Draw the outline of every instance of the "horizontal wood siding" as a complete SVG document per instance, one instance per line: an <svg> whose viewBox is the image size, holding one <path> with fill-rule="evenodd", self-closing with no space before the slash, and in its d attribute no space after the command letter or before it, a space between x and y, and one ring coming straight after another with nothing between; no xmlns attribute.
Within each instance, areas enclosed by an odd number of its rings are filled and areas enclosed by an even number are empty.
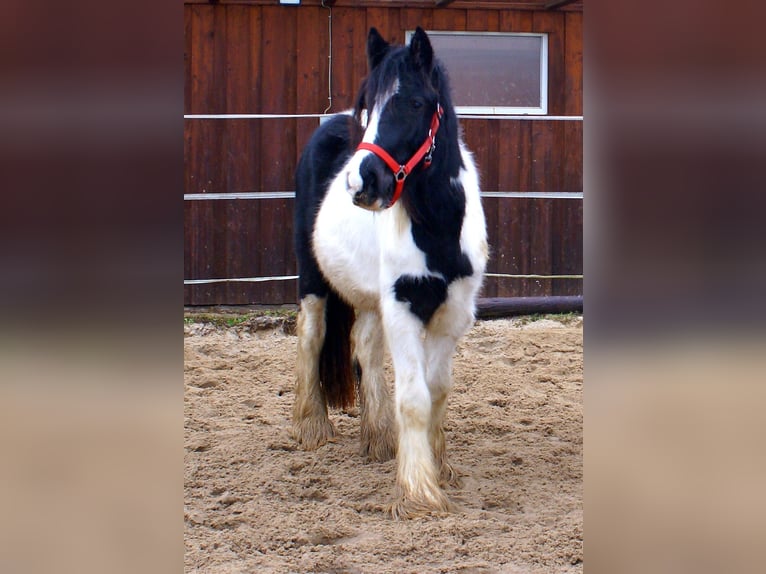
<svg viewBox="0 0 766 574"><path fill-rule="evenodd" d="M365 42L368 28L375 25L387 39L402 43L406 32L419 25L427 29L461 31L546 32L549 39L549 115L582 115L582 12L575 11L501 10L483 2L484 9L459 8L467 3L454 2L449 8L386 6L379 2L359 7L340 1L332 11L332 86L328 86L329 10L311 2L298 7L254 2L209 4L186 2L184 18L185 114L238 113L320 114L328 108L330 88L333 112L349 108L366 70ZM300 152L318 123L318 119L188 120L184 121L185 193L273 192L294 190L293 174ZM292 199L185 201L185 279L295 275L295 263L292 251ZM464 137L479 164L483 191L582 191L582 122L574 121L463 120ZM582 202L578 200L485 198L491 253L488 272L504 274L582 274ZM185 285L185 305L234 304L279 304L296 302L295 281ZM487 278L482 295L490 297L582 294L582 281Z"/></svg>

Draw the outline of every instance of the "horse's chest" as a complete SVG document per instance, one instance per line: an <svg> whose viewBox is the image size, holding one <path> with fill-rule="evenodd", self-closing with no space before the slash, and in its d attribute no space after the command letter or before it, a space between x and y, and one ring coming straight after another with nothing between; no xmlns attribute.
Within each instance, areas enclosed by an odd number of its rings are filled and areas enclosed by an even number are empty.
<svg viewBox="0 0 766 574"><path fill-rule="evenodd" d="M379 264L380 254L374 214L352 205L349 194L343 188L335 189L331 187L318 212L313 237L313 251L323 275L336 291L357 308L377 308L379 297Z"/></svg>
<svg viewBox="0 0 766 574"><path fill-rule="evenodd" d="M426 325L436 311L448 299L450 283L455 279L472 274L472 268L469 260L461 250L457 237L448 236L434 237L424 241L422 229L412 223L388 231L395 240L387 242L381 241L383 268L381 274L385 282L385 291L393 295L396 300L406 304L411 312Z"/></svg>

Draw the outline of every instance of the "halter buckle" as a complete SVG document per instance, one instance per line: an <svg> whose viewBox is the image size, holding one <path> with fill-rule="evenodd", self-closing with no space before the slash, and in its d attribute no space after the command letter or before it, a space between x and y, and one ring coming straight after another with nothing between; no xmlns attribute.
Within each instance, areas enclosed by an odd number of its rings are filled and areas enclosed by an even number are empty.
<svg viewBox="0 0 766 574"><path fill-rule="evenodd" d="M404 165L400 165L398 171L394 175L396 182L402 182L407 176L406 166Z"/></svg>
<svg viewBox="0 0 766 574"><path fill-rule="evenodd" d="M428 167L431 166L433 153L436 147L436 140L434 139L430 147L424 157L424 167Z"/></svg>

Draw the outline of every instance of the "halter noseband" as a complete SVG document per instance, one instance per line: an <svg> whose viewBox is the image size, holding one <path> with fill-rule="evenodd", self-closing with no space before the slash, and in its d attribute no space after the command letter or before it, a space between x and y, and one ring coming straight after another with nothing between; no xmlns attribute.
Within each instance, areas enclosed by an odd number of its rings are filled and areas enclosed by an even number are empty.
<svg viewBox="0 0 766 574"><path fill-rule="evenodd" d="M425 157L424 167L429 167L432 160L432 155L435 148L435 137L439 127L444 111L441 105L437 103L437 109L433 115L429 132L425 140L409 161L405 164L400 164L387 152L381 147L373 143L362 142L358 145L357 150L366 150L372 152L385 162L394 174L396 185L390 206L394 205L399 198L403 190L405 180L415 166Z"/></svg>

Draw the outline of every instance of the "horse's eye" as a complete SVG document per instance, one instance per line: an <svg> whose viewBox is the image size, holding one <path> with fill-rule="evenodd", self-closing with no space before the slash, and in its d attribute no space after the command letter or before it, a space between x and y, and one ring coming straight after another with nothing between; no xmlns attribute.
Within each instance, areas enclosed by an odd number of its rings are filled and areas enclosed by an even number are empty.
<svg viewBox="0 0 766 574"><path fill-rule="evenodd" d="M421 108L423 105L423 101L418 98L414 98L411 100L411 104L412 108L417 109Z"/></svg>

